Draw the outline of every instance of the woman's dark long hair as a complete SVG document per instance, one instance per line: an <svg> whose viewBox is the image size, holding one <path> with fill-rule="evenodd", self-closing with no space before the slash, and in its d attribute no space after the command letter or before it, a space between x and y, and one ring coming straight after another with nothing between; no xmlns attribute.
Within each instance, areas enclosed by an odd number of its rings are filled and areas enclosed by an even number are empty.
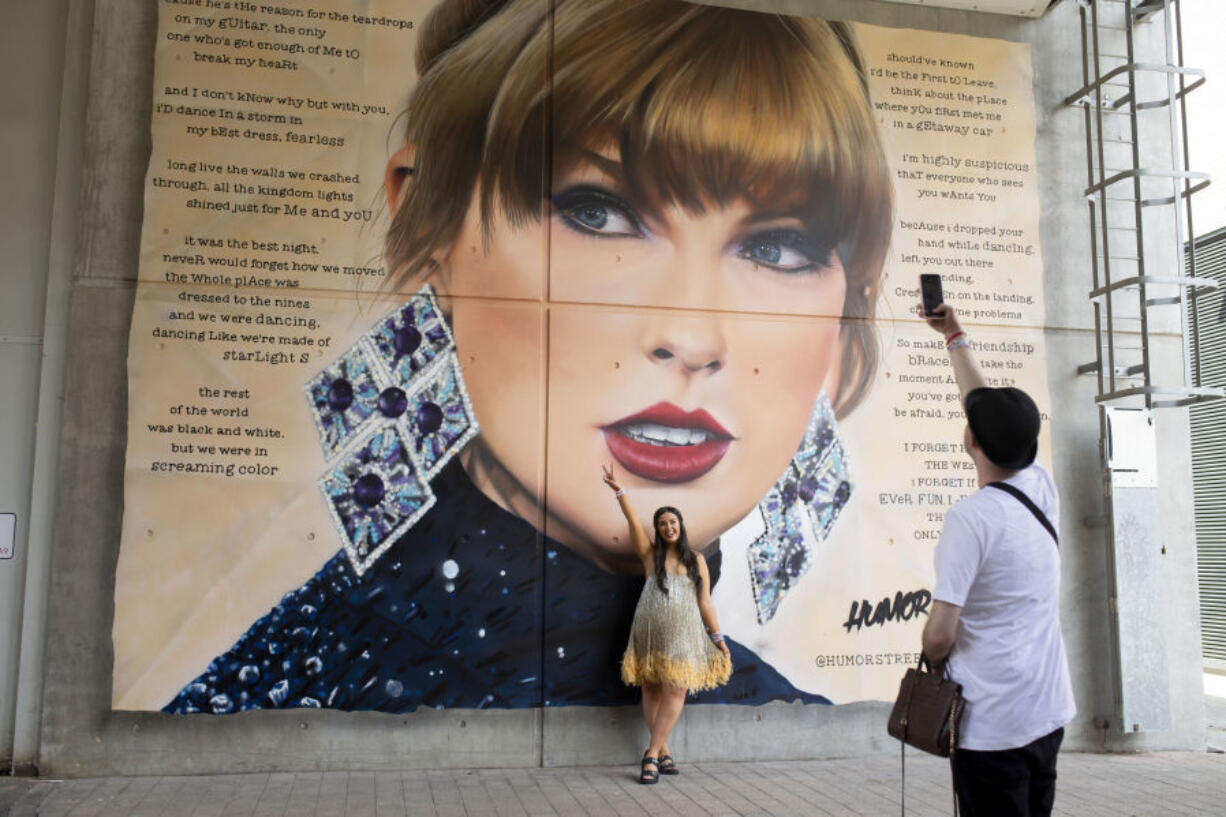
<svg viewBox="0 0 1226 817"><path fill-rule="evenodd" d="M655 578L658 586L663 593L667 594L665 563L668 545L659 535L658 522L663 513L671 513L678 518L680 534L676 545L679 559L686 568L687 574L694 584L697 591L701 586L701 579L698 567L697 557L690 547L687 533L682 515L675 507L664 506L657 509L653 516L653 554Z"/></svg>

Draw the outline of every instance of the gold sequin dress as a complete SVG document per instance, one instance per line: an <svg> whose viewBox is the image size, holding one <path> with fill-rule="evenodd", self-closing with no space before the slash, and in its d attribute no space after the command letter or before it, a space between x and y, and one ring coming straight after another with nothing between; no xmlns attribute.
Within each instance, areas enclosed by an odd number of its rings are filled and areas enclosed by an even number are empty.
<svg viewBox="0 0 1226 817"><path fill-rule="evenodd" d="M621 665L622 680L627 684L662 683L685 688L693 692L714 688L728 682L732 668L729 657L710 641L702 621L694 582L688 576L666 573L665 580L668 592L662 592L654 574L649 574L637 604L629 640Z"/></svg>

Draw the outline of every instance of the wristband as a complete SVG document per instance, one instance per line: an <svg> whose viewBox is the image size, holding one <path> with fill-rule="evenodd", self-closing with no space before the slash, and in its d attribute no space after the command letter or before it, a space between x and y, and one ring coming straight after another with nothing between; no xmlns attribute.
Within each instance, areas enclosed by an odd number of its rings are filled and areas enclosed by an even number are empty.
<svg viewBox="0 0 1226 817"><path fill-rule="evenodd" d="M947 345L955 339L960 336L964 336L965 334L964 330L960 330L944 338Z"/></svg>
<svg viewBox="0 0 1226 817"><path fill-rule="evenodd" d="M947 344L947 351L951 352L956 349L961 348L969 348L969 342L965 337L960 339L957 339Z"/></svg>
<svg viewBox="0 0 1226 817"><path fill-rule="evenodd" d="M718 644L723 642L725 640L721 632L715 631L708 631L709 639L714 643Z"/></svg>
<svg viewBox="0 0 1226 817"><path fill-rule="evenodd" d="M620 497L624 495L624 490L619 488L615 492L614 496L616 497Z"/></svg>

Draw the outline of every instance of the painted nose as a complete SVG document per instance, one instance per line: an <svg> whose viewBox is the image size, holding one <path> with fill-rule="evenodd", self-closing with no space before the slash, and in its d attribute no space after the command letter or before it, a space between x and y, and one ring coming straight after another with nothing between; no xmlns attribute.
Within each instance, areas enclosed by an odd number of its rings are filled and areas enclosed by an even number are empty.
<svg viewBox="0 0 1226 817"><path fill-rule="evenodd" d="M688 376L703 374L713 374L721 370L726 364L727 349L719 318L709 316L679 317L661 317L648 335L644 350L648 357L657 365L675 366Z"/></svg>

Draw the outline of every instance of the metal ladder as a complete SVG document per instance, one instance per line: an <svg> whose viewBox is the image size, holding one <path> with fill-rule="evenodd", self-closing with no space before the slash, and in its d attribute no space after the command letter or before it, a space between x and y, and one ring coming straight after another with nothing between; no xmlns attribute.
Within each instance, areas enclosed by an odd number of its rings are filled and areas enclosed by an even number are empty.
<svg viewBox="0 0 1226 817"><path fill-rule="evenodd" d="M1083 86L1064 100L1066 106L1083 108L1087 159L1087 200L1090 220L1092 289L1089 294L1094 313L1097 359L1077 367L1080 374L1097 374L1097 403L1140 402L1148 409L1179 406L1226 396L1226 390L1202 386L1195 347L1193 315L1198 294L1217 287L1217 280L1196 277L1194 252L1184 272L1184 234L1192 235L1191 195L1209 185L1209 175L1190 170L1187 147L1185 96L1206 81L1202 70L1182 67L1182 47L1177 0L1081 0ZM1179 383L1156 381L1150 353L1150 313L1155 307L1177 306L1184 343L1184 370ZM1140 118L1145 112L1165 108L1171 161L1167 167L1143 167ZM1147 244L1146 224L1156 222L1161 211L1173 217L1165 263L1174 274L1150 274L1147 268L1161 259ZM1137 58L1137 30L1159 15L1163 21L1163 53L1158 63ZM1116 336L1121 322L1137 333L1139 346L1122 346ZM1147 96L1156 78L1165 86L1165 93Z"/></svg>
<svg viewBox="0 0 1226 817"><path fill-rule="evenodd" d="M1166 544L1159 514L1156 444L1152 410L1185 406L1226 396L1226 389L1202 384L1196 321L1197 298L1219 286L1215 279L1197 277L1195 247L1185 256L1185 235L1192 236L1191 196L1209 184L1209 175L1190 170L1184 98L1205 81L1204 71L1184 67L1178 0L1080 0L1083 86L1064 100L1065 106L1082 108L1084 118L1092 282L1089 294L1094 316L1095 359L1076 368L1079 374L1095 374L1112 585L1109 607L1115 662L1115 723L1122 732L1162 731L1171 728L1170 699L1162 615L1167 605L1162 583L1154 580L1165 567ZM1175 375L1156 366L1150 333L1180 334L1183 369ZM1137 52L1155 53L1157 60L1142 58Z"/></svg>

